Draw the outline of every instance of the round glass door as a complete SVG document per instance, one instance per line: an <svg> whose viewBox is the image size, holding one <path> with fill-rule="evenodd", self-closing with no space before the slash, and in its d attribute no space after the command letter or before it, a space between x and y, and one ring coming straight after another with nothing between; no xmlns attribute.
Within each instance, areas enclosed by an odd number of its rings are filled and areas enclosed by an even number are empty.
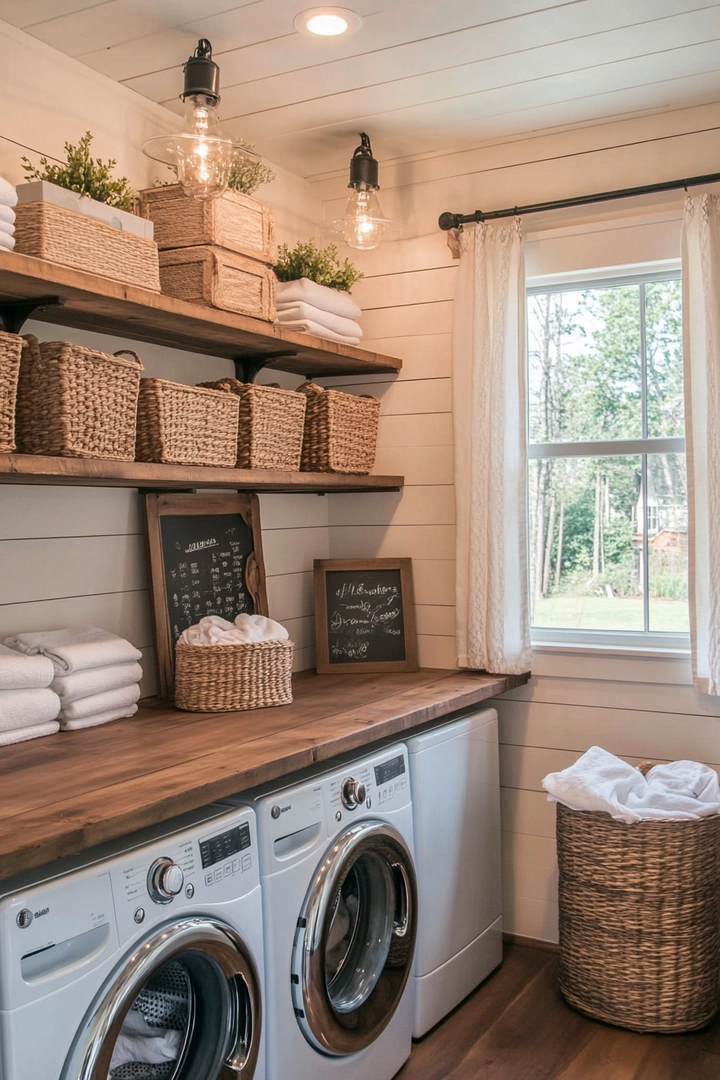
<svg viewBox="0 0 720 1080"><path fill-rule="evenodd" d="M411 969L416 933L417 888L412 856L399 833L383 822L365 821L353 826L336 839L323 859L307 894L299 920L293 955L292 980L295 1010L300 1026L309 1042L322 1052L338 1056L354 1053L371 1044L388 1024L401 999Z"/></svg>
<svg viewBox="0 0 720 1080"><path fill-rule="evenodd" d="M61 1080L242 1080L251 1080L257 1063L261 1024L260 992L257 971L242 939L226 924L206 918L188 918L165 926L139 945L96 997L84 1020L64 1067Z"/></svg>

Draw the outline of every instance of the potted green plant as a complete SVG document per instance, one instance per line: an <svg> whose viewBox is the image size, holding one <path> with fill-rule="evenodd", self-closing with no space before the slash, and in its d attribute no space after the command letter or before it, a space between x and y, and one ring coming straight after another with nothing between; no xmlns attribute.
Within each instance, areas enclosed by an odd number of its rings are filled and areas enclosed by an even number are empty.
<svg viewBox="0 0 720 1080"><path fill-rule="evenodd" d="M281 245L274 268L276 279L276 310L278 323L292 329L349 344L357 344L362 336L362 330L355 320L361 315L361 310L350 295L351 288L363 275L347 258L341 262L336 245L319 246L311 239L298 242L292 249L286 244Z"/></svg>
<svg viewBox="0 0 720 1080"><path fill-rule="evenodd" d="M299 241L291 250L286 243L280 246L277 261L274 267L275 274L279 282L287 282L306 279L324 287L349 293L355 283L364 275L354 267L347 258L341 263L337 248L333 243L321 248L311 239L305 242Z"/></svg>
<svg viewBox="0 0 720 1080"><path fill-rule="evenodd" d="M227 188L220 196L210 199L189 198L174 180L157 180L155 187L140 192L140 212L154 223L156 241L160 250L212 245L270 264L276 256L274 232L274 216L271 209L252 196L260 186L271 182L276 177L271 168L258 159L238 156L230 174ZM252 151L251 144L242 144Z"/></svg>
<svg viewBox="0 0 720 1080"><path fill-rule="evenodd" d="M80 213L85 216L147 239L152 239L152 224L133 213L135 197L126 177L113 178L112 173L116 165L116 159L103 160L91 156L90 148L93 136L88 130L76 145L65 142L66 162L53 164L45 157L40 158L38 168L26 157L22 157L23 167L28 182L17 186L18 204L45 202Z"/></svg>

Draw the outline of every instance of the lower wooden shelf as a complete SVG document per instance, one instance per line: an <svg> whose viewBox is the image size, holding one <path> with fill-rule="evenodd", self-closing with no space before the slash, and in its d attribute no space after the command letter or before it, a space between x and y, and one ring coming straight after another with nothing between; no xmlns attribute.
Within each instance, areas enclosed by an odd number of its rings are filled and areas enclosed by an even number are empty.
<svg viewBox="0 0 720 1080"><path fill-rule="evenodd" d="M302 672L293 677L294 702L280 707L221 714L190 714L156 702L146 702L135 717L87 730L63 733L3 748L0 757L0 876L5 878L88 848L343 753L359 750L386 737L397 737L525 683L528 677L426 669L414 673L331 675Z"/></svg>
<svg viewBox="0 0 720 1080"><path fill-rule="evenodd" d="M124 487L157 490L228 489L292 493L310 492L319 493L399 490L404 485L404 477L389 475L365 475L276 471L175 465L15 454L0 454L0 484L97 486L102 487Z"/></svg>

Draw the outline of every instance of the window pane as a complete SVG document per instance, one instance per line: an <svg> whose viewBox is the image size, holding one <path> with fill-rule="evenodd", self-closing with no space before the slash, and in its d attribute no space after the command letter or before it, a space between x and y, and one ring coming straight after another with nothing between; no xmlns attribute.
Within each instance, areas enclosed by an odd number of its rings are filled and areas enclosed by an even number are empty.
<svg viewBox="0 0 720 1080"><path fill-rule="evenodd" d="M687 571L688 567L688 552L686 468L684 455L648 455L648 559L649 627L650 631L684 633L689 632ZM639 530L640 536L643 528L640 514Z"/></svg>
<svg viewBox="0 0 720 1080"><path fill-rule="evenodd" d="M642 414L640 336L641 305L639 284L570 291L534 294L528 297L528 350L530 425L530 441L535 443L633 438L642 438Z"/></svg>
<svg viewBox="0 0 720 1080"><path fill-rule="evenodd" d="M649 437L672 437L684 435L683 379L681 304L681 283L677 281L647 283L645 287L648 433Z"/></svg>
<svg viewBox="0 0 720 1080"><path fill-rule="evenodd" d="M641 487L641 460L639 456L532 460L529 464L529 497L532 626L542 627L631 631L644 631L644 610L641 581L641 538L638 544L638 509Z"/></svg>

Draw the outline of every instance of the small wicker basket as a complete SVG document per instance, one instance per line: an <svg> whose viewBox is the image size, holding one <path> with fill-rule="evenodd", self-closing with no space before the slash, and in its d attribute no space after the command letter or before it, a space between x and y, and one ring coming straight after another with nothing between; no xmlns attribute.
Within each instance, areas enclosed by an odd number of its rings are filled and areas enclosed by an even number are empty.
<svg viewBox="0 0 720 1080"><path fill-rule="evenodd" d="M20 336L0 331L0 452L5 453L15 450L15 414L18 382L23 341Z"/></svg>
<svg viewBox="0 0 720 1080"><path fill-rule="evenodd" d="M557 840L559 871L560 988L568 1003L584 1014L607 1023L642 1032L676 1032L697 1030L709 1023L717 1011L720 951L718 927L720 816L681 820L645 821L627 825L602 812L577 811L557 803Z"/></svg>
<svg viewBox="0 0 720 1080"><path fill-rule="evenodd" d="M300 467L306 403L306 398L295 391L243 382L236 379L228 378L214 382L200 383L200 386L235 394L239 400L239 421L236 467L241 468L298 471Z"/></svg>
<svg viewBox="0 0 720 1080"><path fill-rule="evenodd" d="M238 398L226 393L160 379L141 379L137 424L136 460L150 462L229 467L235 467L238 433Z"/></svg>
<svg viewBox="0 0 720 1080"><path fill-rule="evenodd" d="M368 395L359 396L321 387L313 383L306 383L298 389L307 396L307 403L301 465L302 471L362 474L370 473L375 463L380 405L379 399Z"/></svg>
<svg viewBox="0 0 720 1080"><path fill-rule="evenodd" d="M230 645L195 646L178 642L175 653L175 703L178 708L197 712L221 712L260 708L287 704L292 701L292 682L293 643L289 640Z"/></svg>
<svg viewBox="0 0 720 1080"><path fill-rule="evenodd" d="M40 344L33 335L24 337L19 379L16 422L18 448L21 453L118 460L133 460L138 393L143 366L136 354L131 353L132 361L66 342L48 342Z"/></svg>

